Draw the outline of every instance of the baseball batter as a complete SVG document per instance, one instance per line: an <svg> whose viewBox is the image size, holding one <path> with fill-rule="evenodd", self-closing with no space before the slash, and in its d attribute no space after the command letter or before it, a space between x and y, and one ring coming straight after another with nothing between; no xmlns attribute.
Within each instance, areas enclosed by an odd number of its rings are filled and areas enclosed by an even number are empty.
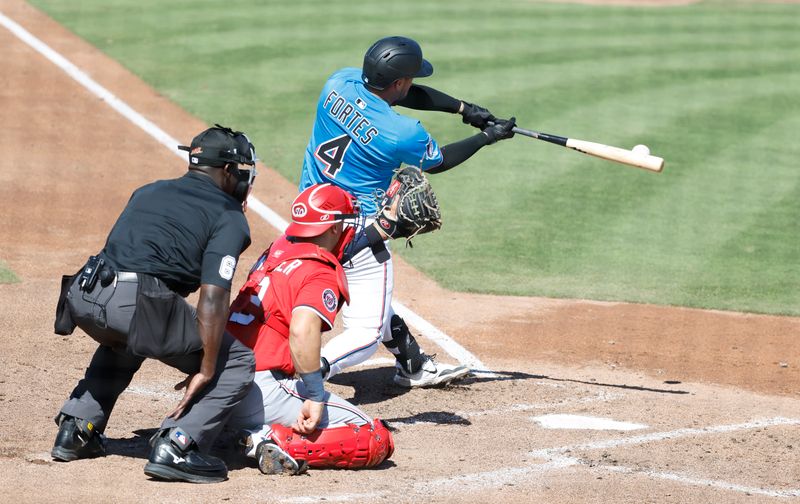
<svg viewBox="0 0 800 504"><path fill-rule="evenodd" d="M374 218L383 193L388 187L394 173L403 163L418 167L428 173L440 173L459 165L484 146L513 136L514 118L507 120L497 119L485 108L459 100L432 88L413 84L413 78L432 76L433 67L422 55L420 46L409 38L394 36L378 40L366 51L362 68L345 68L336 72L328 79L319 97L313 130L305 155L300 185L301 191L315 184L330 182L357 196L363 213L369 218ZM350 302L343 310L344 331L329 342L322 350L322 365L328 379L345 368L362 362L371 356L381 341L397 357L395 383L404 387L427 386L445 383L465 375L470 371L465 367L436 363L420 349L404 322L392 311L393 271L391 257L387 260L378 259L369 247L346 259L346 273L350 291ZM392 109L396 105L421 110L443 111L462 115L464 122L483 130L477 134L441 148L417 120L400 115Z"/></svg>
<svg viewBox="0 0 800 504"><path fill-rule="evenodd" d="M321 333L332 328L341 303L348 300L347 282L339 260L354 234L352 227L345 228L342 220L356 218L355 198L336 186L323 184L309 187L296 198L292 205L292 221L284 236L275 241L258 260L232 306L227 330L254 352L256 360L255 380L248 393L232 414L228 428L247 431L247 454L257 459L260 470L266 474L284 473L299 474L309 467L361 468L374 466L391 456L393 449L392 436L379 419L372 420L362 411L338 396L325 391L320 370Z"/></svg>

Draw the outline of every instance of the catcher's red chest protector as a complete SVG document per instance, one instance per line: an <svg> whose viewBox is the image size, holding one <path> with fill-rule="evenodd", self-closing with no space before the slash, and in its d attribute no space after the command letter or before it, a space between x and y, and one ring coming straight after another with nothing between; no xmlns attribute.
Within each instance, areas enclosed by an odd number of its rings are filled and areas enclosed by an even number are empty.
<svg viewBox="0 0 800 504"><path fill-rule="evenodd" d="M249 274L246 282L231 306L231 316L225 329L256 353L256 371L277 370L291 376L295 372L288 341L292 312L297 303L313 307L324 322L323 330L331 329L342 301L347 302L349 298L345 274L342 267L332 254L310 243L292 243L281 237L262 255Z"/></svg>

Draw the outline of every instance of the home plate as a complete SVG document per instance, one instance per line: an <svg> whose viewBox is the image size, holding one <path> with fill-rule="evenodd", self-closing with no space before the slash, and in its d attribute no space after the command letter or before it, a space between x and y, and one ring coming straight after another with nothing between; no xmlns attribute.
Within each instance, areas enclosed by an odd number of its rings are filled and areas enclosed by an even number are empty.
<svg viewBox="0 0 800 504"><path fill-rule="evenodd" d="M551 414L531 418L544 428L551 429L572 429L595 430L607 430L628 431L648 428L647 425L616 421L612 419L584 416L564 414Z"/></svg>

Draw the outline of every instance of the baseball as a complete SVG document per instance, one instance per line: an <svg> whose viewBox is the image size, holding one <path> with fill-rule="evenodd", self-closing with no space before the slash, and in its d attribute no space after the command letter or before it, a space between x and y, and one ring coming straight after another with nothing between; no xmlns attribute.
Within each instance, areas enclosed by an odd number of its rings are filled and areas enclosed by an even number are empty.
<svg viewBox="0 0 800 504"><path fill-rule="evenodd" d="M633 147L632 151L639 154L648 155L650 154L650 149L646 145L640 144Z"/></svg>

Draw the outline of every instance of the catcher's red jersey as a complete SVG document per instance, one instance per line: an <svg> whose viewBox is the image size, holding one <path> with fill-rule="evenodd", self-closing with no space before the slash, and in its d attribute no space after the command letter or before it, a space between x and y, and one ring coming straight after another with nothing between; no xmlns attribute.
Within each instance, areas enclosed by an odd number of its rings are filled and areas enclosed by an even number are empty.
<svg viewBox="0 0 800 504"><path fill-rule="evenodd" d="M332 328L341 303L348 300L347 285L343 270L332 254L310 243L292 243L281 237L272 244L257 261L231 307L231 313L226 329L239 340L254 351L256 362L256 371L277 370L292 376L295 371L289 348L289 327L294 310L301 309L312 310L323 320L323 332Z"/></svg>

